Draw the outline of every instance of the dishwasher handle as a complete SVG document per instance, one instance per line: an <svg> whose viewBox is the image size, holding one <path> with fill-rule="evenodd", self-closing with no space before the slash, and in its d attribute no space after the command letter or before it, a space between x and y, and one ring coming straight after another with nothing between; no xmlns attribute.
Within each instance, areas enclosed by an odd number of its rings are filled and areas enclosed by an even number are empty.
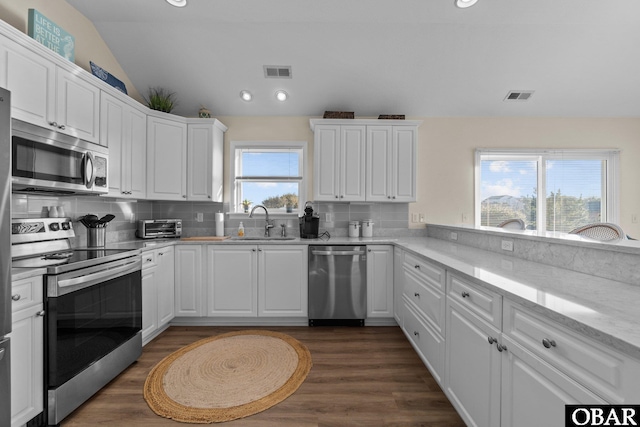
<svg viewBox="0 0 640 427"><path fill-rule="evenodd" d="M364 251L328 251L312 250L312 255L329 256L347 256L360 255L364 255L367 253Z"/></svg>

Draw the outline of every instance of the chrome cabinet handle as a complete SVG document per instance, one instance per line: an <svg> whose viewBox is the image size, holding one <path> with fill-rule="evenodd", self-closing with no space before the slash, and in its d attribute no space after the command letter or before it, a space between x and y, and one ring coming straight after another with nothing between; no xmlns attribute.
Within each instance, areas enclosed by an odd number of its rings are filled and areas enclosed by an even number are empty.
<svg viewBox="0 0 640 427"><path fill-rule="evenodd" d="M340 197L337 195L335 195L336 200L338 198Z"/></svg>
<svg viewBox="0 0 640 427"><path fill-rule="evenodd" d="M469 292L463 291L461 294L462 298L465 298L470 296Z"/></svg>
<svg viewBox="0 0 640 427"><path fill-rule="evenodd" d="M13 296L11 297L13 301L19 301L21 299L21 295L19 294L13 294L15 295L11 295Z"/></svg>
<svg viewBox="0 0 640 427"><path fill-rule="evenodd" d="M392 199L396 199L396 196L393 196Z"/></svg>
<svg viewBox="0 0 640 427"><path fill-rule="evenodd" d="M65 125L59 125L58 128L62 130L64 130L66 128Z"/></svg>
<svg viewBox="0 0 640 427"><path fill-rule="evenodd" d="M252 249L253 252L256 252L256 249Z"/></svg>
<svg viewBox="0 0 640 427"><path fill-rule="evenodd" d="M488 343L491 345L495 343L497 343L497 339L490 336L488 338Z"/></svg>
<svg viewBox="0 0 640 427"><path fill-rule="evenodd" d="M419 336L419 332L415 331L413 332L414 336Z"/></svg>
<svg viewBox="0 0 640 427"><path fill-rule="evenodd" d="M181 195L183 196L181 197L186 199L188 197L185 195Z"/></svg>
<svg viewBox="0 0 640 427"><path fill-rule="evenodd" d="M148 262L152 262L154 260L152 258L148 258L144 261Z"/></svg>
<svg viewBox="0 0 640 427"><path fill-rule="evenodd" d="M391 196L387 196L388 199L391 199Z"/></svg>
<svg viewBox="0 0 640 427"><path fill-rule="evenodd" d="M556 343L555 340L551 340L547 338L543 338L542 341L543 346L548 349L552 347L556 347Z"/></svg>
<svg viewBox="0 0 640 427"><path fill-rule="evenodd" d="M45 311L43 310L39 311L35 314L40 317L44 317L45 313Z"/></svg>
<svg viewBox="0 0 640 427"><path fill-rule="evenodd" d="M420 294L416 292L415 291L414 296L419 298L420 296Z"/></svg>
<svg viewBox="0 0 640 427"><path fill-rule="evenodd" d="M211 195L208 195L207 198L210 199L211 199Z"/></svg>
<svg viewBox="0 0 640 427"><path fill-rule="evenodd" d="M508 348L504 345L497 343L496 344L497 350L500 352L506 351L507 349Z"/></svg>
<svg viewBox="0 0 640 427"><path fill-rule="evenodd" d="M53 121L54 122L49 122L49 125L54 127L58 127L58 126L57 122Z"/></svg>
<svg viewBox="0 0 640 427"><path fill-rule="evenodd" d="M414 268L416 269L420 269L420 265L415 265Z"/></svg>

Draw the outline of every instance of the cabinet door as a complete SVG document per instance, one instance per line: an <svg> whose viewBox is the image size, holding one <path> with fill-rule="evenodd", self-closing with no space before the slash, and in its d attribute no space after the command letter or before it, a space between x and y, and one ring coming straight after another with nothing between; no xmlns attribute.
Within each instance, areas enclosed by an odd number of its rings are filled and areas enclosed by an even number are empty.
<svg viewBox="0 0 640 427"><path fill-rule="evenodd" d="M391 201L392 193L391 165L392 141L393 134L391 126L367 126L367 145L366 197L367 201Z"/></svg>
<svg viewBox="0 0 640 427"><path fill-rule="evenodd" d="M126 147L124 153L127 159L123 159L123 165L127 166L123 169L123 181L128 184L125 189L127 197L142 199L146 198L146 185L147 175L146 170L147 154L147 117L146 113L139 109L127 106L125 110L124 123L124 140Z"/></svg>
<svg viewBox="0 0 640 427"><path fill-rule="evenodd" d="M159 200L186 200L187 129L186 124L178 122L150 116L148 120L147 167L147 198Z"/></svg>
<svg viewBox="0 0 640 427"><path fill-rule="evenodd" d="M213 122L198 124L188 124L188 166L187 195L188 200L213 201L222 202L223 190L223 150L224 132Z"/></svg>
<svg viewBox="0 0 640 427"><path fill-rule="evenodd" d="M174 249L171 245L157 250L158 258L158 299L157 303L158 307L158 327L160 328L167 324L174 317L175 297L175 291L174 280L175 272Z"/></svg>
<svg viewBox="0 0 640 427"><path fill-rule="evenodd" d="M501 420L503 426L533 427L544 426L564 425L565 405L570 404L606 404L606 402L514 342L504 335L501 343L508 348L503 352L502 369L502 401Z"/></svg>
<svg viewBox="0 0 640 427"><path fill-rule="evenodd" d="M59 131L91 142L98 143L99 137L100 90L95 86L69 72L58 67L57 72L56 99L56 120Z"/></svg>
<svg viewBox="0 0 640 427"><path fill-rule="evenodd" d="M203 275L202 266L202 245L183 245L181 246L176 246L175 262L175 315L178 317L199 317L204 316L202 292Z"/></svg>
<svg viewBox="0 0 640 427"><path fill-rule="evenodd" d="M207 286L208 316L249 317L257 317L257 247L246 245L225 245L216 246L212 245L207 247Z"/></svg>
<svg viewBox="0 0 640 427"><path fill-rule="evenodd" d="M393 317L394 306L393 283L393 247L386 245L367 245L367 317L382 317L389 318Z"/></svg>
<svg viewBox="0 0 640 427"><path fill-rule="evenodd" d="M340 147L340 182L339 201L365 201L365 185L366 159L365 155L366 149L366 126L346 126L341 126Z"/></svg>
<svg viewBox="0 0 640 427"><path fill-rule="evenodd" d="M417 130L413 127L409 127L393 126L393 140L390 164L392 185L391 194L392 201L401 202L412 202L416 201L416 140Z"/></svg>
<svg viewBox="0 0 640 427"><path fill-rule="evenodd" d="M158 266L142 269L142 336L143 344L146 344L158 328L158 294L157 290L158 272Z"/></svg>
<svg viewBox="0 0 640 427"><path fill-rule="evenodd" d="M10 357L11 371L11 426L21 426L43 411L44 403L43 383L44 349L42 303L17 312L13 313L12 331L9 335L11 347Z"/></svg>
<svg viewBox="0 0 640 427"><path fill-rule="evenodd" d="M500 425L500 409L501 385L500 381L501 369L501 354L497 349L496 343L490 344L488 338L498 339L500 332L462 306L454 301L447 300L446 333L445 393L467 425L472 426L491 427Z"/></svg>
<svg viewBox="0 0 640 427"><path fill-rule="evenodd" d="M109 191L109 196L118 197L125 195L126 187L122 179L123 171L127 168L125 157L126 148L124 140L124 116L125 104L107 93L102 93L101 98L100 121L100 145L108 147L109 151L108 177Z"/></svg>
<svg viewBox="0 0 640 427"><path fill-rule="evenodd" d="M306 317L308 312L308 247L304 245L263 245L258 248L258 264L259 268L258 291L259 316L288 317Z"/></svg>
<svg viewBox="0 0 640 427"><path fill-rule="evenodd" d="M316 201L335 201L339 198L340 184L340 141L341 127L336 125L323 125L321 126L316 126L314 134L314 197Z"/></svg>
<svg viewBox="0 0 640 427"><path fill-rule="evenodd" d="M55 103L56 69L55 65L28 49L0 35L0 86L11 91L11 97L12 117L44 127L50 128L55 119Z"/></svg>

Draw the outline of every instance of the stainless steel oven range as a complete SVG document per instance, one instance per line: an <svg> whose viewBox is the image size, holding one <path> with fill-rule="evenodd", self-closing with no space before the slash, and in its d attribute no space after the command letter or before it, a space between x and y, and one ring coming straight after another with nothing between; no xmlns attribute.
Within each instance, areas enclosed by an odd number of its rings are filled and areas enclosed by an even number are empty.
<svg viewBox="0 0 640 427"><path fill-rule="evenodd" d="M45 371L47 420L49 425L57 425L69 414L137 359L142 351L141 255L139 249L73 249L69 241L74 235L72 221L67 218L44 218L40 219L12 219L12 268L46 267L45 282Z"/></svg>

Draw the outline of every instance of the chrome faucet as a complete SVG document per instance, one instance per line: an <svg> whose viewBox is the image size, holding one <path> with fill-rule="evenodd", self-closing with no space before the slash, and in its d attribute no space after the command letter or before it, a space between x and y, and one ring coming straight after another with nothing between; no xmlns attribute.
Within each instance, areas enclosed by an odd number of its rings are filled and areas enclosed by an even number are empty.
<svg viewBox="0 0 640 427"><path fill-rule="evenodd" d="M249 218L252 218L255 210L258 208L260 208L264 209L266 217L265 231L264 236L266 237L270 237L270 229L274 227L269 218L269 214L267 209L264 205L260 204L256 205L252 208L250 213Z"/></svg>

